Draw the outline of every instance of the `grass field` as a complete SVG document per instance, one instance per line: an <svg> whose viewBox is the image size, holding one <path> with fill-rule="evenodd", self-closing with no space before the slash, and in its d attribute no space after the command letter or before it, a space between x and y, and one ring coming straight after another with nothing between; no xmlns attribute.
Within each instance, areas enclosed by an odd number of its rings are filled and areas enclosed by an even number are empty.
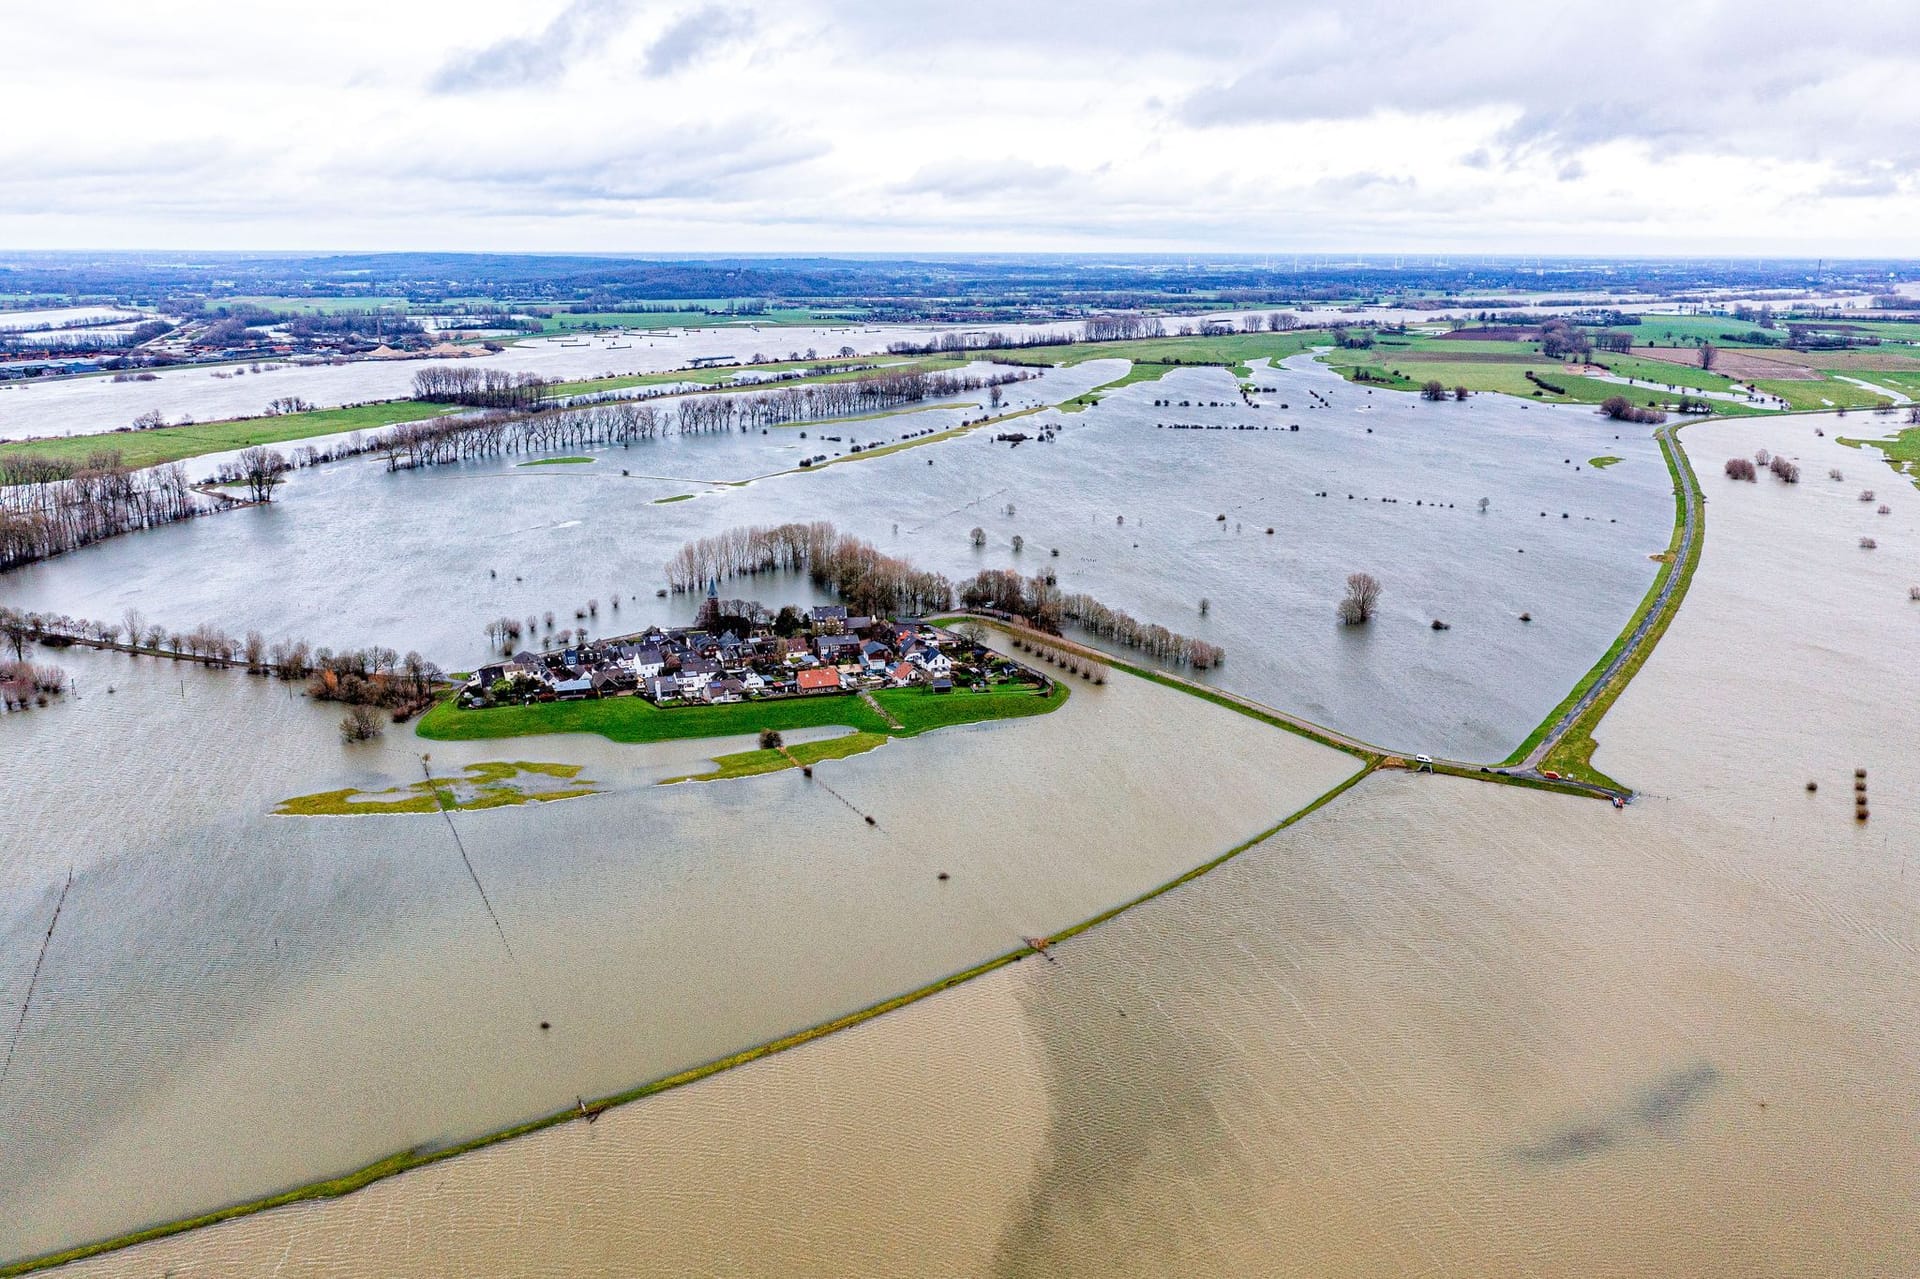
<svg viewBox="0 0 1920 1279"><path fill-rule="evenodd" d="M1877 449L1895 471L1911 477L1916 485L1920 487L1920 426L1903 428L1890 438L1878 439L1860 439L1841 437L1838 442L1851 447Z"/></svg>
<svg viewBox="0 0 1920 1279"><path fill-rule="evenodd" d="M1062 412L1077 412L1100 402L1106 392L1136 383L1160 380L1177 365L1159 363L1134 362L1125 374L1118 378L1095 387L1083 394L1057 406Z"/></svg>
<svg viewBox="0 0 1920 1279"><path fill-rule="evenodd" d="M1831 379L1822 381L1790 380L1757 380L1753 384L1757 389L1785 400L1792 409L1815 410L1834 407L1871 408L1891 402L1885 397L1851 383Z"/></svg>
<svg viewBox="0 0 1920 1279"><path fill-rule="evenodd" d="M557 457L537 459L518 463L519 467L532 467L558 465L592 464L596 459L585 456L562 456Z"/></svg>
<svg viewBox="0 0 1920 1279"><path fill-rule="evenodd" d="M41 440L0 446L0 455L54 458L78 463L102 450L118 450L126 466L143 467L214 453L356 431L376 430L393 424L423 419L456 410L451 406L409 400L353 407L168 427Z"/></svg>
<svg viewBox="0 0 1920 1279"><path fill-rule="evenodd" d="M769 373L829 366L835 371L766 385L775 388L849 380L881 370L890 372L943 371L964 366L969 360L952 357L911 358L866 357L858 359L783 361L750 366L736 365L716 368L629 375L556 383L548 389L549 397L680 383L698 383L716 390L767 389L751 385L731 386L733 379L742 372Z"/></svg>
<svg viewBox="0 0 1920 1279"><path fill-rule="evenodd" d="M921 687L879 690L872 696L901 726L895 728L857 697L838 695L663 709L637 696L545 703L530 706L461 710L446 698L419 720L419 736L435 740L484 740L550 733L593 732L618 742L638 743L751 734L767 728L781 731L837 725L890 736L913 736L935 728L992 719L1021 717L1049 712L1065 702L1064 686L1056 685L1054 694L1045 698L1028 689L938 694Z"/></svg>
<svg viewBox="0 0 1920 1279"><path fill-rule="evenodd" d="M661 312L607 312L576 314L564 313L544 318L541 332L521 335L529 337L577 331L618 329L655 330L673 328L730 327L774 328L796 326L837 326L863 323L864 310L860 308L778 308L756 315L716 314L697 309Z"/></svg>
<svg viewBox="0 0 1920 1279"><path fill-rule="evenodd" d="M1331 341L1325 330L1298 330L1292 332L1212 336L1168 337L1106 342L1082 342L1034 348L974 352L978 358L1016 364L1043 365L1071 365L1100 358L1123 358L1145 364L1230 366L1264 358L1285 358Z"/></svg>
<svg viewBox="0 0 1920 1279"><path fill-rule="evenodd" d="M276 816L341 816L415 814L474 810L552 801L597 793L594 782L579 778L580 765L515 761L468 764L463 775L421 781L375 793L349 788L288 799L275 808ZM546 779L545 788L531 787L523 779Z"/></svg>
<svg viewBox="0 0 1920 1279"><path fill-rule="evenodd" d="M890 739L882 733L855 732L843 736L798 744L784 749L772 748L715 756L713 762L719 767L708 772L667 779L665 784L687 781L711 781L766 774L798 766L809 766L824 760L845 758L875 749Z"/></svg>

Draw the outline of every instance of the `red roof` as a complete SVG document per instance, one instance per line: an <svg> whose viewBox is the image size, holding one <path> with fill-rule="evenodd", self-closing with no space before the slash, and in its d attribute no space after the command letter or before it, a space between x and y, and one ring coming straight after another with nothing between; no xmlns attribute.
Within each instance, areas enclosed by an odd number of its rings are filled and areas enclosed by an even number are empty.
<svg viewBox="0 0 1920 1279"><path fill-rule="evenodd" d="M838 670L827 668L803 670L799 673L797 679L798 688L803 691L840 687L840 676Z"/></svg>

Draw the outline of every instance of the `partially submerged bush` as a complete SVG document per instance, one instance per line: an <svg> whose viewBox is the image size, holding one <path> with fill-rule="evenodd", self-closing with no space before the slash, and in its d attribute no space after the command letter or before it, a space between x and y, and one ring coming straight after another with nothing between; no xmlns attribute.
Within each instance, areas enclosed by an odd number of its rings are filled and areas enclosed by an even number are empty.
<svg viewBox="0 0 1920 1279"><path fill-rule="evenodd" d="M1612 419L1643 424L1658 424L1666 422L1666 413L1654 408L1642 408L1635 406L1623 395L1614 395L1601 402L1600 410L1605 416Z"/></svg>
<svg viewBox="0 0 1920 1279"><path fill-rule="evenodd" d="M1828 473L1830 478L1835 481L1844 481L1844 476L1842 471L1837 468L1831 468Z"/></svg>
<svg viewBox="0 0 1920 1279"><path fill-rule="evenodd" d="M1782 481L1788 483L1798 483L1800 476L1800 470L1797 464L1793 463L1783 456L1774 456L1769 465L1769 470Z"/></svg>
<svg viewBox="0 0 1920 1279"><path fill-rule="evenodd" d="M1725 465L1725 473L1729 478L1753 482L1757 481L1757 472L1754 462L1744 457L1729 458Z"/></svg>
<svg viewBox="0 0 1920 1279"><path fill-rule="evenodd" d="M1866 503L1875 501L1875 492L1871 489L1865 489L1860 492L1858 499L1861 502Z"/></svg>
<svg viewBox="0 0 1920 1279"><path fill-rule="evenodd" d="M379 716L371 706L357 703L350 706L347 713L340 722L340 729L343 740L350 743L370 740L383 732L383 725Z"/></svg>
<svg viewBox="0 0 1920 1279"><path fill-rule="evenodd" d="M760 732L758 737L759 747L764 750L780 749L783 745L783 738L779 731L769 728L763 728Z"/></svg>
<svg viewBox="0 0 1920 1279"><path fill-rule="evenodd" d="M1863 549L1877 549L1877 540L1871 537L1861 537L1859 540L1859 546Z"/></svg>

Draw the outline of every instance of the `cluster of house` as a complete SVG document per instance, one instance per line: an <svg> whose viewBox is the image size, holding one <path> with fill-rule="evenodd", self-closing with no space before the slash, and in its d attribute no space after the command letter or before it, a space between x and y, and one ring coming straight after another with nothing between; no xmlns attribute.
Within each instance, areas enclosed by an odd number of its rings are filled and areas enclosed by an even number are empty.
<svg viewBox="0 0 1920 1279"><path fill-rule="evenodd" d="M722 704L766 697L819 695L923 684L936 693L951 692L956 678L976 677L984 667L986 651L920 623L848 615L845 606L819 606L808 611L805 627L785 637L760 627L745 636L728 629L716 634L697 628L651 629L642 633L547 653L522 652L507 661L481 667L462 689L461 704L476 707L492 701L559 700L637 694L657 704Z"/></svg>

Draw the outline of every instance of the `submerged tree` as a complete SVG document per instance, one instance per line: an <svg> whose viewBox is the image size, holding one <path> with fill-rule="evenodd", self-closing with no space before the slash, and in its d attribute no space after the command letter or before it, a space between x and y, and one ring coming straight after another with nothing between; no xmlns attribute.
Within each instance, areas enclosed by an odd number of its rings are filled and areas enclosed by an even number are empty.
<svg viewBox="0 0 1920 1279"><path fill-rule="evenodd" d="M1381 583L1369 573L1357 572L1348 576L1346 583L1346 593L1339 603L1337 610L1338 619L1345 625L1358 625L1367 623L1375 612L1382 589Z"/></svg>

